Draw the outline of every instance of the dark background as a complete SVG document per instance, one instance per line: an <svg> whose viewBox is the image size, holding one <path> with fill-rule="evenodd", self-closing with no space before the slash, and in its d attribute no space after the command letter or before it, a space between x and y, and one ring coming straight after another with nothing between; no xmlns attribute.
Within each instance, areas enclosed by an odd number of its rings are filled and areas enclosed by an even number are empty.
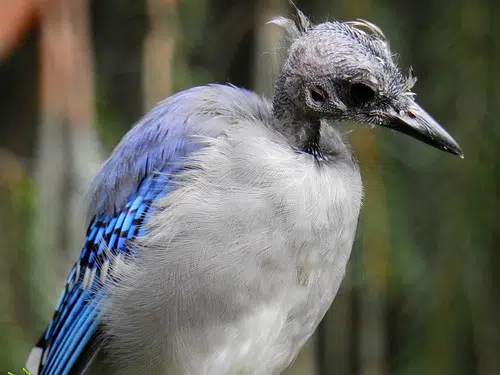
<svg viewBox="0 0 500 375"><path fill-rule="evenodd" d="M345 126L360 162L365 186L365 201L347 278L314 339L308 345L289 374L438 375L495 375L500 373L500 282L499 220L500 142L500 3L496 0L402 0L303 0L296 3L316 23L330 19L349 20L363 17L384 29L404 71L411 65L419 79L415 89L419 103L453 134L465 152L465 160L441 152L389 130ZM119 139L144 112L162 98L178 90L209 82L229 82L270 95L285 47L278 27L264 24L274 16L291 14L286 0L252 1L220 0L4 0L0 12L0 371L20 371L30 348L49 320L69 267L78 254L86 227L82 197L85 187Z"/></svg>

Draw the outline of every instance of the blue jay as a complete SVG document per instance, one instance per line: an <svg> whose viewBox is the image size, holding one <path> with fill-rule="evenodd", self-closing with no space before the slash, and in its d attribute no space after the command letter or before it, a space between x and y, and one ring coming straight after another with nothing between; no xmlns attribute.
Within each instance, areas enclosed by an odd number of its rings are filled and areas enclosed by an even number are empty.
<svg viewBox="0 0 500 375"><path fill-rule="evenodd" d="M90 186L88 216L90 222L81 254L70 272L52 320L31 353L26 366L37 375L83 374L99 351L103 351L117 374L231 375L279 374L290 364L329 308L341 283L352 248L362 197L362 184L356 160L332 121L353 121L384 126L408 134L435 147L462 156L462 150L450 135L416 103L411 91L415 79L403 76L394 62L387 41L378 27L365 21L323 23L315 26L296 8L295 21L279 17L270 22L282 26L292 41L271 102L252 92L227 85L207 85L177 93L157 105L125 135Z"/></svg>

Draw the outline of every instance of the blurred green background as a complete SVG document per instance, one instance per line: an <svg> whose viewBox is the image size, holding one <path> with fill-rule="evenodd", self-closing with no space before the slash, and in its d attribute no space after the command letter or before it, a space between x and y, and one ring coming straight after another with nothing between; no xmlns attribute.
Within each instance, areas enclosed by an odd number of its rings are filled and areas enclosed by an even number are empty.
<svg viewBox="0 0 500 375"><path fill-rule="evenodd" d="M387 130L342 126L349 134L360 163L365 185L365 201L347 278L320 328L288 374L437 375L500 375L500 250L500 205L498 184L500 180L500 2L496 0L296 0L297 5L316 23L334 18L339 20L366 19L383 28L405 71L411 64L419 80L415 88L419 103L451 132L465 151L464 161ZM22 369L28 351L49 320L69 267L79 252L86 227L82 196L86 185L123 134L154 103L176 91L208 82L230 82L270 96L285 48L279 28L264 24L274 16L291 14L286 0L251 1L223 0L3 0L0 15L0 373Z"/></svg>

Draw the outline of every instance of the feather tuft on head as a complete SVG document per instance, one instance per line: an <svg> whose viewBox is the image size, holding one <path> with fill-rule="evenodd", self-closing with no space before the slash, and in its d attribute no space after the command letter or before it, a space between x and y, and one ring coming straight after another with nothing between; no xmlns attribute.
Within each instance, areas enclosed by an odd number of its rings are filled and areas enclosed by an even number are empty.
<svg viewBox="0 0 500 375"><path fill-rule="evenodd" d="M284 17L277 17L268 22L268 24L274 24L279 26L283 28L287 35L291 39L295 39L310 30L313 26L307 17L300 11L292 0L288 0L294 9L295 13L292 20Z"/></svg>
<svg viewBox="0 0 500 375"><path fill-rule="evenodd" d="M413 69L414 68L410 67L408 72L408 76L406 77L405 86L405 90L408 96L409 95L416 95L410 91L413 88L417 81L417 77L413 75Z"/></svg>
<svg viewBox="0 0 500 375"><path fill-rule="evenodd" d="M344 22L351 26L358 32L364 36L373 37L386 41L385 35L380 28L376 25L368 21L362 19L358 19L354 21L350 21Z"/></svg>

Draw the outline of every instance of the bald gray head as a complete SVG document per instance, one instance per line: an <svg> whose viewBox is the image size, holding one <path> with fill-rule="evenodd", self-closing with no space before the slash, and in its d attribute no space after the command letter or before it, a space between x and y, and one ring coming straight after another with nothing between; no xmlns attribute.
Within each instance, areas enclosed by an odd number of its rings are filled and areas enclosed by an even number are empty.
<svg viewBox="0 0 500 375"><path fill-rule="evenodd" d="M287 124L296 124L290 128L306 135L298 138L299 147L310 147L310 143L316 142L318 123L323 119L355 121L385 126L410 135L440 149L463 156L461 149L449 134L428 114L416 103L411 90L416 81L410 74L406 77L401 73L394 60L385 36L378 27L366 21L342 22L335 21L314 25L296 8L295 21L280 17L270 22L282 26L292 40L282 73L276 85L273 106L278 128L286 128Z"/></svg>

